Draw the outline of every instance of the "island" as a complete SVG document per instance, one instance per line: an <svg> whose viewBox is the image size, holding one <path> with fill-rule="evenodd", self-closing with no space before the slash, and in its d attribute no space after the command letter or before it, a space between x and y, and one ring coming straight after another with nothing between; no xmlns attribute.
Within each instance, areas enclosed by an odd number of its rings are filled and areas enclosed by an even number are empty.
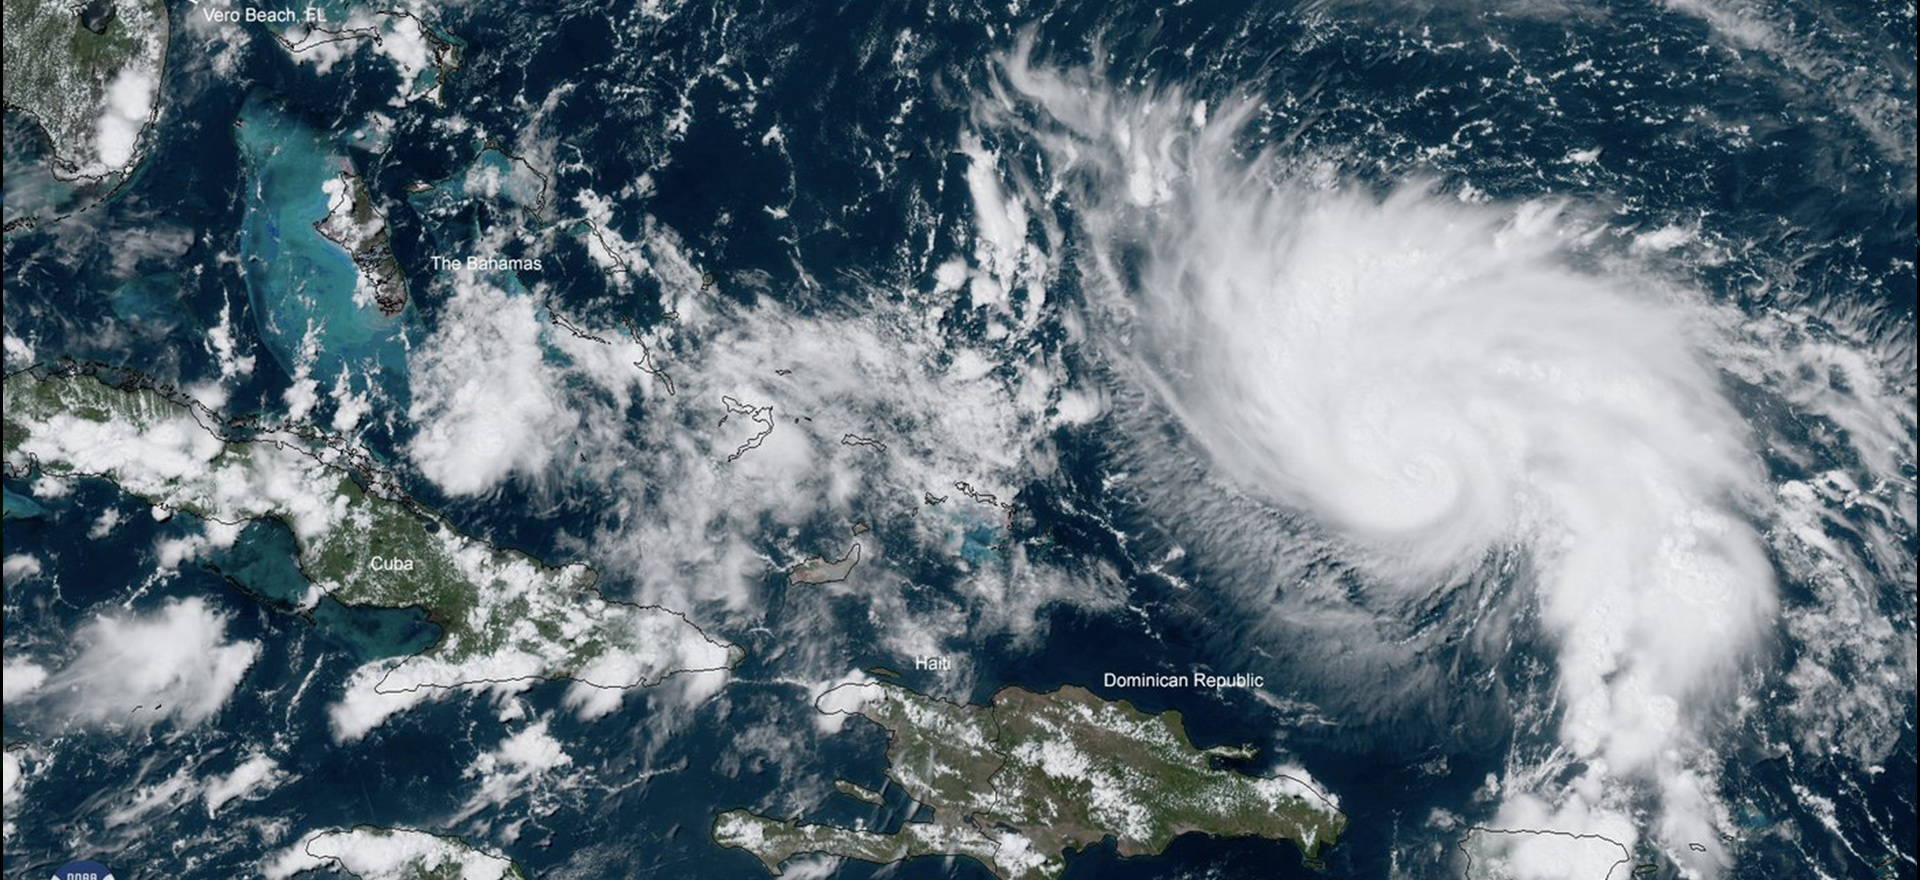
<svg viewBox="0 0 1920 880"><path fill-rule="evenodd" d="M356 265L357 277L354 295L357 304L373 303L384 316L392 317L404 310L409 298L405 278L391 248L390 235L385 216L376 209L364 178L348 169L322 185L329 199L327 214L314 224L316 231L348 252Z"/></svg>
<svg viewBox="0 0 1920 880"><path fill-rule="evenodd" d="M812 852L884 864L921 855L959 855L976 859L1002 880L1056 878L1065 870L1065 854L1113 838L1122 857L1157 853L1182 834L1199 833L1222 837L1247 836L1293 841L1310 860L1344 830L1345 815L1299 771L1257 777L1220 766L1220 759L1248 754L1244 747L1206 751L1191 744L1178 712L1151 714L1071 685L1043 694L1010 686L985 705L951 703L884 681L836 686L819 697L815 707L823 713L857 715L883 727L889 734L887 778L932 813L930 821L910 822L890 833L795 822L734 809L717 817L712 833L717 844L747 850L772 872L793 856Z"/></svg>
<svg viewBox="0 0 1920 880"><path fill-rule="evenodd" d="M54 174L64 179L102 179L128 171L139 159L145 132L157 110L168 31L167 11L161 0L7 0L4 12L4 107L30 117L45 133L51 147Z"/></svg>
<svg viewBox="0 0 1920 880"><path fill-rule="evenodd" d="M286 22L288 26L272 35L295 60L315 65L323 76L342 56L365 44L389 59L399 80L398 94L390 103L400 107L423 96L436 106L442 104L448 79L462 64L465 42L430 24L414 12L397 8L370 7L348 9L344 19L315 22L303 18Z"/></svg>
<svg viewBox="0 0 1920 880"><path fill-rule="evenodd" d="M5 377L1 442L8 474L103 478L166 512L184 512L228 526L266 517L285 523L295 538L299 566L312 587L347 605L420 608L442 631L438 641L419 655L371 662L355 672L347 698L355 710L335 720L342 738L355 738L387 715L426 697L422 690L565 678L592 687L621 689L653 685L676 673L726 670L739 662L740 649L709 636L675 610L608 599L596 590L597 573L582 564L555 567L463 534L437 513L416 502L366 453L313 428L240 427L179 394L133 375L107 381L88 368L26 370Z"/></svg>
<svg viewBox="0 0 1920 880"><path fill-rule="evenodd" d="M1554 864L1560 866L1564 876L1592 880L1608 880L1616 875L1638 877L1658 871L1658 866L1648 862L1634 867L1632 848L1612 837L1593 832L1577 832L1547 828L1500 828L1472 824L1455 844L1466 860L1462 875L1470 880L1491 880L1507 876L1510 864ZM1704 851L1702 844L1694 843L1698 851Z"/></svg>
<svg viewBox="0 0 1920 880"><path fill-rule="evenodd" d="M787 572L790 583L816 585L846 581L861 560L862 546L857 540L837 559L827 559L819 557L810 557L790 567Z"/></svg>
<svg viewBox="0 0 1920 880"><path fill-rule="evenodd" d="M263 874L270 880L280 880L331 866L358 880L524 880L526 875L511 859L479 848L457 837L410 829L362 825L346 829L328 829L311 834L263 866Z"/></svg>
<svg viewBox="0 0 1920 880"><path fill-rule="evenodd" d="M836 790L842 794L871 805L880 805L885 802L881 793L847 780L835 780L834 785Z"/></svg>

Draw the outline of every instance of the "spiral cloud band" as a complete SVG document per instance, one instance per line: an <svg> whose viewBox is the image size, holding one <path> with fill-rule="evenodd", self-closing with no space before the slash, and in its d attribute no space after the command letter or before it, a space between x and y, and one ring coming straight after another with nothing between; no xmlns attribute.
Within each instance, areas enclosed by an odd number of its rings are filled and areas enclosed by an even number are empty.
<svg viewBox="0 0 1920 880"><path fill-rule="evenodd" d="M1005 86L979 115L1041 143L1051 176L1066 188L1082 241L1096 341L1124 379L1149 389L1204 454L1210 468L1247 496L1313 517L1342 537L1381 590L1422 591L1486 564L1496 551L1520 551L1530 563L1538 623L1557 647L1559 749L1552 760L1508 774L1497 820L1601 834L1630 846L1643 834L1637 806L1657 803L1657 842L1680 863L1710 875L1721 855L1702 731L1777 609L1773 574L1748 515L1767 488L1744 423L1698 343L1722 318L1698 297L1617 265L1581 246L1579 221L1549 204L1474 203L1410 183L1382 196L1245 136L1251 104L1215 109L1172 92L1132 98L1114 94L1091 75L1037 70L1019 53L1005 62ZM1501 854L1517 876L1556 876L1581 867L1528 852L1523 845Z"/></svg>

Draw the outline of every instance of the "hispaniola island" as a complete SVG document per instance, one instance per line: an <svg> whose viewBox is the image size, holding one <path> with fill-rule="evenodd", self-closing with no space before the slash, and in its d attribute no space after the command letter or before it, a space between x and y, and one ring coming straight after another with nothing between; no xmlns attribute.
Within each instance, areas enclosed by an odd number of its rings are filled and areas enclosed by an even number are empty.
<svg viewBox="0 0 1920 880"><path fill-rule="evenodd" d="M6 0L4 15L3 591L4 880L604 880L1900 880L1917 871L1917 728L1916 9L1913 0L1052 0L607 0Z"/></svg>

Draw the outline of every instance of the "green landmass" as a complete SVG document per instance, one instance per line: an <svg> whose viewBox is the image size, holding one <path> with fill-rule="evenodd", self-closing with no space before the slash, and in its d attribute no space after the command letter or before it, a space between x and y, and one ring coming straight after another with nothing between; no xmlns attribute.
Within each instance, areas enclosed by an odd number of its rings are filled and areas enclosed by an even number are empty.
<svg viewBox="0 0 1920 880"><path fill-rule="evenodd" d="M317 232L349 252L358 270L359 281L383 315L394 316L404 310L408 301L406 279L392 250L387 220L374 205L364 178L350 170L343 170L338 178L342 191L331 195L328 214L313 224Z"/></svg>
<svg viewBox="0 0 1920 880"><path fill-rule="evenodd" d="M748 850L772 872L795 854L818 853L882 863L923 855L962 855L978 860L1003 880L1058 877L1065 868L1064 855L1113 837L1122 857L1157 853L1185 833L1292 840L1308 859L1344 831L1345 818L1328 798L1294 775L1254 776L1217 766L1220 758L1247 755L1245 749L1203 750L1192 745L1177 713L1150 714L1073 686L1042 694L1013 687L1000 691L989 705L962 705L929 697L888 682L842 685L819 698L822 712L857 714L889 731L888 777L917 802L932 809L931 821L904 824L898 832L885 833L789 821L738 810L720 814L712 832L717 843Z"/></svg>
<svg viewBox="0 0 1920 880"><path fill-rule="evenodd" d="M169 22L161 0L98 0L76 3L69 0L6 0L4 7L4 100L7 108L29 115L46 133L52 145L57 172L66 177L82 176L97 177L126 170L139 156L102 156L97 128L112 99L110 89L123 73L151 84L153 93L147 95L141 125L155 110Z"/></svg>
<svg viewBox="0 0 1920 880"><path fill-rule="evenodd" d="M597 575L584 565L555 567L461 534L442 518L388 486L371 489L353 478L347 452L310 434L268 430L246 440L227 439L211 426L218 417L152 387L113 385L83 371L53 372L35 369L5 377L3 444L8 472L101 477L158 506L229 525L263 517L285 521L296 539L299 567L311 583L345 605L422 608L444 632L436 645L388 675L385 690L536 678L571 678L613 688L651 684L676 671L726 668L738 660L738 649L708 637L674 611L607 600L592 588Z"/></svg>
<svg viewBox="0 0 1920 880"><path fill-rule="evenodd" d="M834 784L837 791L850 797L870 804L879 805L883 803L883 796L878 792L847 780L836 780Z"/></svg>

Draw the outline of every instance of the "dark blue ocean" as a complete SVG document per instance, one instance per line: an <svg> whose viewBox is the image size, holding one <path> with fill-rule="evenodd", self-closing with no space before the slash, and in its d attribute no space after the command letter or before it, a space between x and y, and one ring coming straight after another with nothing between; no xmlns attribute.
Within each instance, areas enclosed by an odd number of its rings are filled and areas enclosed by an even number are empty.
<svg viewBox="0 0 1920 880"><path fill-rule="evenodd" d="M458 49L458 68L439 74L440 100L394 101L401 73L363 46L322 74L254 25L238 33L193 25L191 5L175 7L159 116L140 166L116 188L72 186L34 176L46 147L25 118L6 116L5 328L41 363L102 363L184 386L223 380L225 414L280 418L302 370L328 389L344 369L373 406L356 437L419 499L470 533L547 560L599 566L609 596L635 595L637 575L597 560L592 537L619 510L670 520L669 491L559 477L506 480L476 496L446 492L410 458L410 361L449 317L429 257L480 250L543 260L543 271L497 281L581 326L644 332L668 322L662 269L617 281L578 234L578 193L620 194L607 229L632 242L667 229L715 290L715 310L772 301L802 317L856 313L874 289L924 293L934 254L969 252L975 230L962 143L1002 54L1025 35L1051 65L1094 68L1117 87L1177 86L1190 96L1274 102L1246 146L1328 156L1346 178L1383 190L1412 177L1497 200L1574 198L1623 227L1684 222L1747 248L1690 261L1678 271L1721 306L1845 321L1879 346L1911 352L1916 319L1912 3L1729 4L1786 34L1770 45L1737 45L1678 3L842 3L507 3L408 6ZM6 878L42 877L69 858L96 857L127 878L248 876L311 829L368 824L442 829L508 855L535 877L764 878L755 858L711 843L713 817L735 807L887 830L915 812L896 786L877 808L831 792L833 778L883 788L885 734L869 725L821 735L794 667L826 658L846 671L904 663L885 643L892 614L978 622L965 574L1020 558L1117 583L1119 603L1042 602L1032 627L948 646L968 664L967 694L1077 684L1153 711L1180 710L1197 745L1257 744L1249 772L1295 762L1340 798L1349 831L1311 867L1289 843L1183 836L1163 855L1122 860L1109 843L1069 859L1068 878L1455 877L1460 827L1490 810L1476 792L1536 730L1515 720L1517 703L1551 699L1551 643L1523 617L1494 649L1453 625L1487 584L1436 599L1405 630L1450 684L1432 692L1304 629L1254 626L1245 594L1211 590L1208 559L1167 557L1183 540L1138 496L1112 488L1136 441L1064 426L1047 435L1059 466L1015 489L1013 514L936 547L884 527L868 538L912 586L894 612L791 583L771 567L750 610L703 604L687 614L747 652L724 691L689 706L668 691L635 691L608 717L578 718L561 683L421 702L354 743L335 743L327 708L356 666L431 646L438 632L418 611L300 604L305 589L285 526L255 522L236 542L160 574L156 547L200 532L191 515L156 521L145 504L91 478L54 493L30 470L6 476L5 554L36 557L39 572L5 587L5 652L56 666L75 649L65 639L102 611L149 613L178 596L203 596L260 654L218 716L200 725L103 730L63 726L41 710L7 708L6 747L32 748L34 770L7 809ZM1803 751L1787 714L1785 674L1805 647L1783 631L1717 770L1736 825L1750 830L1729 877L1914 877L1916 749L1912 659L1848 673L1894 680L1881 764ZM366 181L414 299L393 321L353 305L353 261L312 229L343 160ZM545 718L574 775L462 814L476 784L468 766L531 717ZM212 815L191 797L111 823L108 818L182 769L229 771L249 748L268 748L286 781ZM1862 464L1826 440L1836 428L1730 379L1729 395L1819 452L1761 451L1774 481ZM1262 673L1283 697L1104 688L1102 672L1195 669ZM536 168L543 211L462 191L473 168ZM980 864L929 857L884 867L846 861L815 877L987 877ZM1030 336L1068 375L1098 384L1107 366L1075 349L1076 330L1055 315ZM1888 571L1866 615L1912 646L1914 588ZM249 373L227 376L209 334L228 326L256 358ZM1083 302L1072 242L1048 302L1063 312ZM844 543L844 525L814 523L757 548ZM1045 152L1007 137L992 147L1040 180ZM958 309L928 322L956 339L986 333ZM1815 604L1815 588L1784 578L1782 605ZM1635 876L1680 876L1650 849ZM1581 62L1605 75L1540 78ZM905 668L905 682L938 690L943 680ZM105 510L119 515L106 537L89 535ZM637 427L655 404L636 400L625 413ZM1743 136L1706 137L1706 118ZM1910 445L1894 480L1915 478ZM1605 163L1565 160L1598 146ZM1857 508L1861 535L1882 515Z"/></svg>

